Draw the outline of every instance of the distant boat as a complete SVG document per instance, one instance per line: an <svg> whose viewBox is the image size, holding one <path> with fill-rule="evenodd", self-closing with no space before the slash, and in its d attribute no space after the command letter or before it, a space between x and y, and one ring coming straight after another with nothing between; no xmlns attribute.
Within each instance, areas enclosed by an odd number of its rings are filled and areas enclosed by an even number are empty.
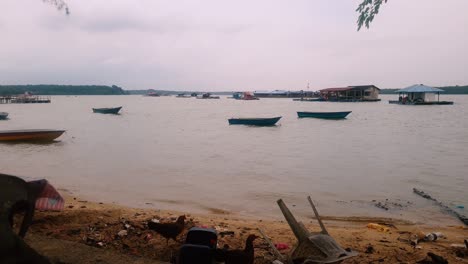
<svg viewBox="0 0 468 264"><path fill-rule="evenodd" d="M332 119L340 119L347 118L345 117L353 111L344 111L342 112L297 112L299 118L308 118L306 117L313 118Z"/></svg>
<svg viewBox="0 0 468 264"><path fill-rule="evenodd" d="M228 119L229 124L232 125L242 125L261 126L272 126L276 124L281 118L281 115L280 117L266 118L234 118Z"/></svg>
<svg viewBox="0 0 468 264"><path fill-rule="evenodd" d="M291 100L295 101L302 101L313 102L317 102L326 101L322 98L298 98L294 99Z"/></svg>
<svg viewBox="0 0 468 264"><path fill-rule="evenodd" d="M200 99L220 99L220 97L218 96L212 96L211 93L205 93L203 94L201 95L203 96L198 96L195 98Z"/></svg>
<svg viewBox="0 0 468 264"><path fill-rule="evenodd" d="M94 108L92 109L94 113L111 114L118 114L118 113L122 107L118 107L114 108Z"/></svg>
<svg viewBox="0 0 468 264"><path fill-rule="evenodd" d="M0 120L4 120L7 119L7 118L9 114L6 112L0 112Z"/></svg>
<svg viewBox="0 0 468 264"><path fill-rule="evenodd" d="M154 92L150 92L146 94L145 95L145 96L154 97L160 97L160 95L158 93Z"/></svg>
<svg viewBox="0 0 468 264"><path fill-rule="evenodd" d="M185 94L186 93L182 93L180 94L179 94L175 97L180 98L190 98L193 96L189 95Z"/></svg>
<svg viewBox="0 0 468 264"><path fill-rule="evenodd" d="M0 141L8 142L23 141L52 141L62 135L66 130L54 130L34 129L29 130L6 130L0 131Z"/></svg>

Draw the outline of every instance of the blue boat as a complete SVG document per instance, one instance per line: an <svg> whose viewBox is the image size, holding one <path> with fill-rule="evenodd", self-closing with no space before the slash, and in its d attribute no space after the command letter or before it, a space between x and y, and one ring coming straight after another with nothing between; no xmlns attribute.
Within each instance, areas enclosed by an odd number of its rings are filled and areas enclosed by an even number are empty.
<svg viewBox="0 0 468 264"><path fill-rule="evenodd" d="M260 126L272 126L276 124L281 118L281 115L280 117L266 118L234 118L228 119L229 124L232 125L241 125Z"/></svg>
<svg viewBox="0 0 468 264"><path fill-rule="evenodd" d="M0 112L0 120L6 120L9 114L6 112Z"/></svg>
<svg viewBox="0 0 468 264"><path fill-rule="evenodd" d="M353 111L344 111L342 112L297 112L299 118L313 118L332 119L342 119L347 118L345 117Z"/></svg>
<svg viewBox="0 0 468 264"><path fill-rule="evenodd" d="M118 113L121 109L123 107L117 107L115 108L94 108L92 109L94 113L111 114L118 114Z"/></svg>

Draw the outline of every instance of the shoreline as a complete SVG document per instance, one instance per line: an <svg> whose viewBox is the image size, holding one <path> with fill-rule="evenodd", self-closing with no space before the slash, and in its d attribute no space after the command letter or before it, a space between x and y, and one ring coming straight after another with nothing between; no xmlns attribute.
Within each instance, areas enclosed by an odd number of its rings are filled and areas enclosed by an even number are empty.
<svg viewBox="0 0 468 264"><path fill-rule="evenodd" d="M44 249L38 241L50 239L57 239L98 248L104 252L113 252L138 258L156 261L169 261L182 243L170 241L167 248L165 239L145 226L146 221L154 218L163 221L172 221L179 215L183 214L187 216L186 228L177 240L182 241L188 229L193 226L203 226L215 228L219 232L233 232L233 235L218 236L219 248L226 244L232 249L244 247L246 237L250 234L260 235L257 228L261 228L272 239L273 243L284 243L291 247L297 242L285 220L268 220L257 218L247 218L234 214L194 214L175 211L128 207L124 206L83 200L76 196L65 194L65 209L61 212L37 212L27 237L28 242L40 252L44 254L52 252L58 260L70 255L69 249ZM383 263L408 262L412 263L424 259L428 251L449 259L449 263L460 261L456 256L451 244L461 244L468 236L468 228L462 225L456 226L441 225L437 226L427 226L394 219L365 217L323 217L324 224L334 239L344 248L350 248L359 252L359 256L344 261L343 263L369 263L375 261ZM448 238L433 242L422 243L415 247L411 246L407 240L411 234L421 233L442 232ZM256 239L255 244L255 263L270 263L274 258L263 239ZM320 230L317 221L312 219L296 216L298 221L302 221L311 232ZM367 223L384 223L391 227L389 233L367 228ZM122 230L127 230L128 235L120 237L116 234ZM104 264L111 260L104 257ZM291 249L287 249L280 252L285 253Z"/></svg>

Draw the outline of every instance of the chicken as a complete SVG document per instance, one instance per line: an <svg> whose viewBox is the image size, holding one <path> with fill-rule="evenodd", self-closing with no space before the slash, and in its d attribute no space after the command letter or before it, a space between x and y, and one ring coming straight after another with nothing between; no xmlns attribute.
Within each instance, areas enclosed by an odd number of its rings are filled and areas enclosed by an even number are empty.
<svg viewBox="0 0 468 264"><path fill-rule="evenodd" d="M253 242L258 236L252 234L247 237L245 248L242 250L228 250L224 252L224 254L225 264L253 264L254 262L254 251Z"/></svg>
<svg viewBox="0 0 468 264"><path fill-rule="evenodd" d="M166 238L166 245L168 245L169 239L173 239L175 242L177 237L184 229L185 223L185 215L182 215L177 218L176 222L172 223L157 223L150 221L148 223L148 228L158 233L165 238Z"/></svg>

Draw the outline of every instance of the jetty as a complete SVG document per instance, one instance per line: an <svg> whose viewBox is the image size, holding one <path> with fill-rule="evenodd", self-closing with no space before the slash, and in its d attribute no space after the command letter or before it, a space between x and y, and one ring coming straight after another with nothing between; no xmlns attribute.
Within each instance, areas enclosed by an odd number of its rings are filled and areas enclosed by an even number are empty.
<svg viewBox="0 0 468 264"><path fill-rule="evenodd" d="M40 96L34 96L26 94L22 95L14 95L0 96L0 104L21 104L40 103L51 103L51 99L50 97Z"/></svg>

